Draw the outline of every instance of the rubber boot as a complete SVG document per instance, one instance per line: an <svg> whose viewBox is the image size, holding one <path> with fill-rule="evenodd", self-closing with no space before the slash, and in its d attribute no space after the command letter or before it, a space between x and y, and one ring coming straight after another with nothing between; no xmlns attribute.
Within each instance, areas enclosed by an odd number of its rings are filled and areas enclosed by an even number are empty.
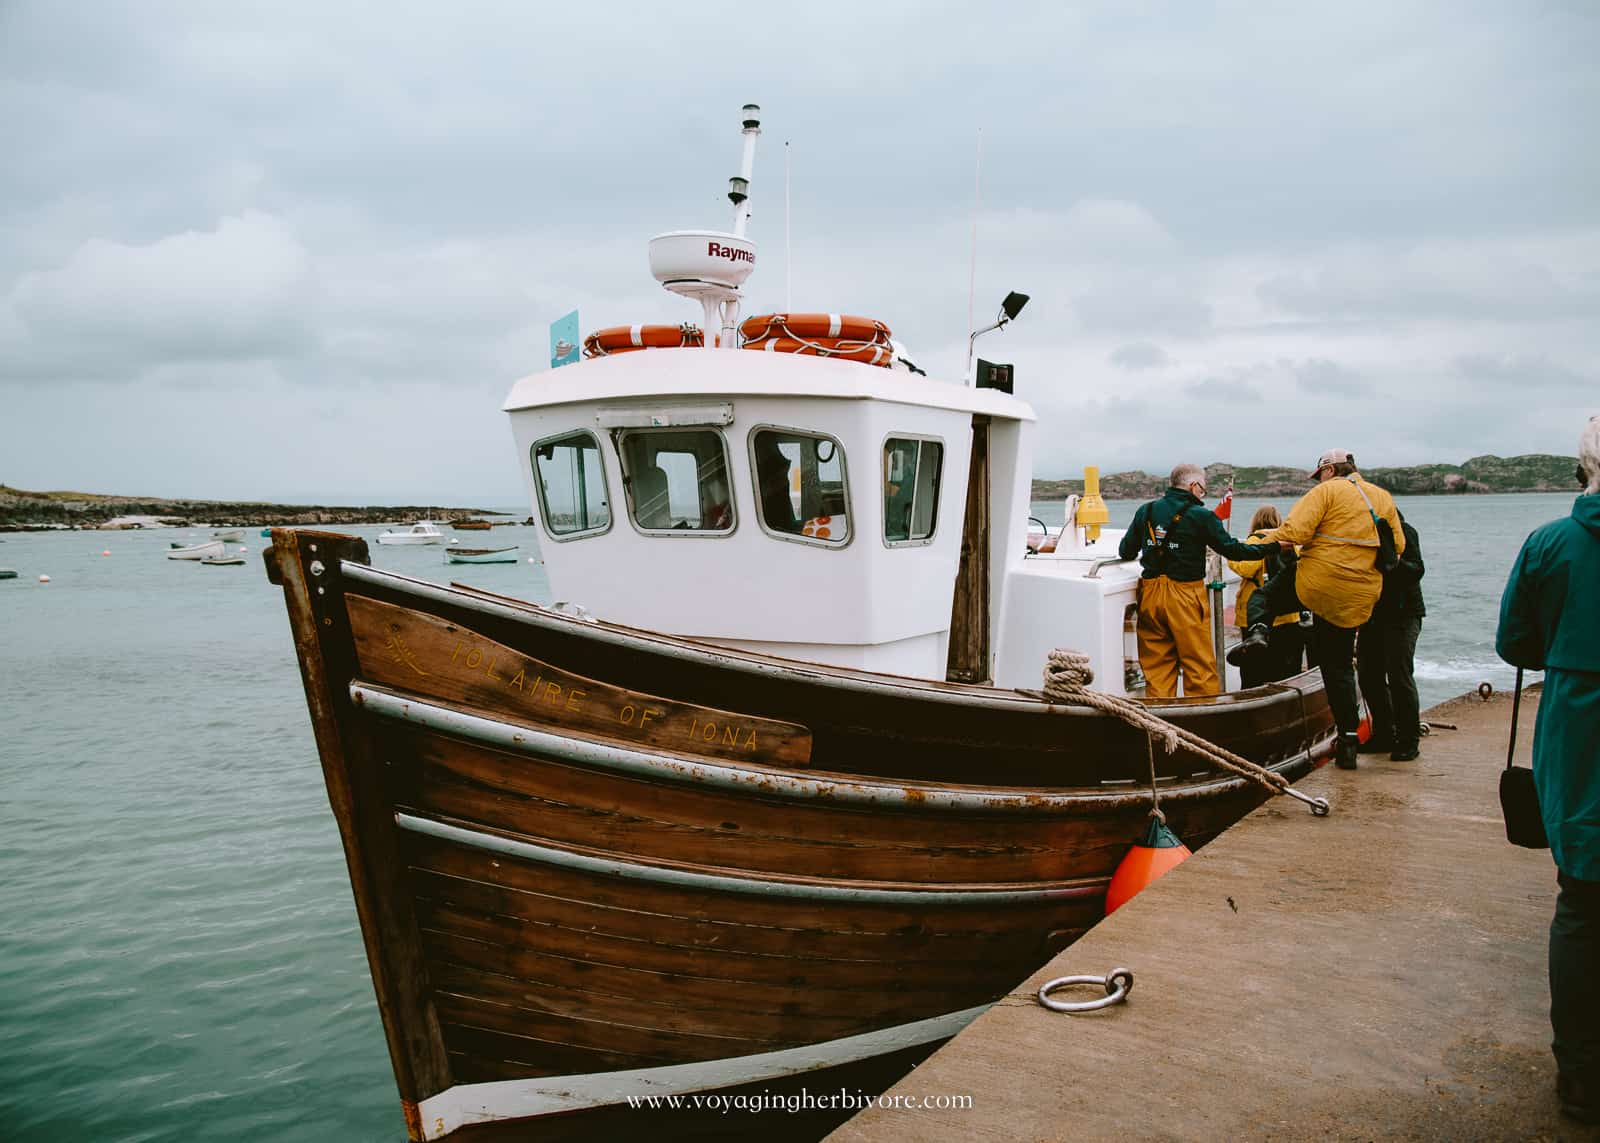
<svg viewBox="0 0 1600 1143"><path fill-rule="evenodd" d="M1359 744L1359 735L1355 732L1342 732L1338 738L1335 755L1335 763L1338 768L1346 770L1357 770L1357 760Z"/></svg>
<svg viewBox="0 0 1600 1143"><path fill-rule="evenodd" d="M1265 651L1269 644L1269 628L1264 624L1254 624L1249 627L1238 645L1228 651L1226 658L1229 664L1239 666L1247 660Z"/></svg>

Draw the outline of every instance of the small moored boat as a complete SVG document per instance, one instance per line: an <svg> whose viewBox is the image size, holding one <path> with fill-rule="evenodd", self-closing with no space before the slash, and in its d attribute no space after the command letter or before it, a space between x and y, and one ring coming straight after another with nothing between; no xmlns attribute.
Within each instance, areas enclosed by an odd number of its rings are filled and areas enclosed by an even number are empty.
<svg viewBox="0 0 1600 1143"><path fill-rule="evenodd" d="M173 543L166 555L169 560L201 560L211 557L223 557L226 553L226 546L220 538L187 545Z"/></svg>
<svg viewBox="0 0 1600 1143"><path fill-rule="evenodd" d="M238 566L246 564L246 559L241 555L233 555L235 556L206 557L197 562L204 566Z"/></svg>
<svg viewBox="0 0 1600 1143"><path fill-rule="evenodd" d="M451 526L453 530L467 530L471 531L482 530L490 530L493 526L491 522L479 519L466 519L453 522Z"/></svg>
<svg viewBox="0 0 1600 1143"><path fill-rule="evenodd" d="M377 543L385 545L420 545L441 544L445 538L443 533L436 524L428 521L422 521L412 525L409 529L399 532L387 530L378 536Z"/></svg>
<svg viewBox="0 0 1600 1143"><path fill-rule="evenodd" d="M446 558L449 563L467 564L518 563L518 545L503 548L487 549L451 547L446 550Z"/></svg>
<svg viewBox="0 0 1600 1143"><path fill-rule="evenodd" d="M213 538L229 543L242 543L243 539L243 533L242 529L229 529L227 530L217 531L213 533Z"/></svg>

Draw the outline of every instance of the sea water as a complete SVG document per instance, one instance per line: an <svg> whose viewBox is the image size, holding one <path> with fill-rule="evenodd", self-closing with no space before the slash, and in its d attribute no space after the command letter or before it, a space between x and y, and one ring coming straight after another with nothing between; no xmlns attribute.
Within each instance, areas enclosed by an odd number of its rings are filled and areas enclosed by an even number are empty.
<svg viewBox="0 0 1600 1143"><path fill-rule="evenodd" d="M0 566L16 568L20 578L0 582L0 1125L7 1140L397 1140L405 1134L334 821L327 803L279 588L267 584L260 561L261 538L249 532L246 566L211 567L163 558L170 542L207 539L207 531L59 532L0 535ZM1503 690L1513 673L1492 654L1497 601L1516 549L1531 527L1570 512L1570 495L1399 499L1423 539L1428 607L1416 658L1424 705L1488 683ZM463 536L463 546L520 545L523 563L445 566L441 547L370 547L377 566L543 601L550 597L533 528L514 526ZM1235 534L1242 534L1257 500L1235 504ZM1113 523L1125 524L1137 504L1112 502ZM1035 515L1058 524L1059 502L1034 505ZM340 528L374 540L380 527Z"/></svg>

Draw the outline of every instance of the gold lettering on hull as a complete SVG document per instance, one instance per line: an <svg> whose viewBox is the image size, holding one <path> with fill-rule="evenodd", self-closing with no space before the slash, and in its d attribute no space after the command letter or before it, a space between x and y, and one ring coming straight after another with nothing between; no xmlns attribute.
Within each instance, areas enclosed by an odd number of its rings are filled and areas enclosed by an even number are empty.
<svg viewBox="0 0 1600 1143"><path fill-rule="evenodd" d="M449 663L497 683L507 690L523 693L535 707L579 713L595 713L585 706L590 691L574 686L561 684L540 674L528 684L526 668L520 667L509 677L497 673L494 668L501 657L495 649L480 647L458 635L451 649ZM731 751L754 754L762 748L756 725L731 720L717 721L690 715L687 728L680 728L682 738L698 747L719 746ZM617 725L639 731L670 726L673 721L665 710L650 705L644 697L618 690L618 702L604 717Z"/></svg>
<svg viewBox="0 0 1600 1143"><path fill-rule="evenodd" d="M444 701L503 711L514 720L520 710L529 721L686 752L781 764L806 765L810 759L811 737L804 726L746 716L652 696L562 671L495 641L431 615L360 596L346 598L362 674L377 683L417 690Z"/></svg>

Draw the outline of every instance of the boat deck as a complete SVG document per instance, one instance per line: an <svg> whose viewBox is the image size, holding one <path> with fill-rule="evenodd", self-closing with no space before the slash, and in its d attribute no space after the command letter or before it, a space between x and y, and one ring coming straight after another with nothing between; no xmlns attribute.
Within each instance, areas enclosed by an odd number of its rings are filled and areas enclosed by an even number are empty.
<svg viewBox="0 0 1600 1143"><path fill-rule="evenodd" d="M1334 814L1319 820L1283 798L1262 807L1078 941L889 1091L902 1105L863 1110L828 1137L838 1143L900 1143L905 1140L1290 1139L1587 1139L1591 1134L1558 1114L1548 1018L1547 935L1557 885L1549 853L1516 849L1505 841L1496 792L1512 705L1508 694L1484 703L1474 696L1435 706L1425 717L1459 727L1434 731L1417 763L1390 763L1385 755L1364 755L1357 773L1325 767L1300 787L1331 798ZM1128 1002L1085 1017L1052 1013L1037 1005L1033 992L1052 976L1104 973L1126 965L1137 978ZM1537 699L1524 695L1517 758L1528 764ZM922 1100L970 1095L969 1109L924 1110ZM1069 989L1061 999L1093 999L1097 991Z"/></svg>

